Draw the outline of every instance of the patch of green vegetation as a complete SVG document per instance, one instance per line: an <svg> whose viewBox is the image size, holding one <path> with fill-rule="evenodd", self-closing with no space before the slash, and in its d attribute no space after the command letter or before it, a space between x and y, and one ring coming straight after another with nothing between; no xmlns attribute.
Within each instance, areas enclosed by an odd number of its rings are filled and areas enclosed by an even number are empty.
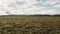
<svg viewBox="0 0 60 34"><path fill-rule="evenodd" d="M0 16L0 34L60 34L60 16Z"/></svg>

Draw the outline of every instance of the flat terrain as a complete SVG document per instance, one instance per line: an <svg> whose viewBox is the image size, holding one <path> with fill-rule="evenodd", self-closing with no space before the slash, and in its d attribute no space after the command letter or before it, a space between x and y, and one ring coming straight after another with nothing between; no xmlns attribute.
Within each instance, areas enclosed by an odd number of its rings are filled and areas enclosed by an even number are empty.
<svg viewBox="0 0 60 34"><path fill-rule="evenodd" d="M60 34L60 16L0 16L0 34Z"/></svg>

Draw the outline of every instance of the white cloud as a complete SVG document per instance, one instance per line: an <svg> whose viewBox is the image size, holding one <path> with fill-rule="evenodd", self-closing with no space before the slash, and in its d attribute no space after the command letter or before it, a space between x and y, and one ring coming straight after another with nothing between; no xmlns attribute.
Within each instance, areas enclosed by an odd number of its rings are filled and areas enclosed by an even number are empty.
<svg viewBox="0 0 60 34"><path fill-rule="evenodd" d="M56 7L59 8L60 6L60 4L57 4L52 7Z"/></svg>
<svg viewBox="0 0 60 34"><path fill-rule="evenodd" d="M0 3L0 8L2 6L7 9L5 11L2 11L0 10L0 15L8 15L10 13L10 14L16 14L19 15L19 14L31 15L31 14L49 14L49 15L60 14L60 12L59 11L57 11L57 8L60 8L60 4L55 5L56 3L59 2L59 0L48 0L44 2L37 2L33 0L18 0L18 1L23 1L26 2L24 5L19 5L19 6L15 4L17 0L3 0L3 2L1 2L1 0L0 1L1 3ZM54 5L52 7L45 7L48 3L49 5ZM7 14L7 11L10 12ZM56 7L56 8L53 8L53 7ZM49 8L49 9L48 8ZM52 8L52 9L51 8Z"/></svg>
<svg viewBox="0 0 60 34"><path fill-rule="evenodd" d="M7 11L1 11L0 9L0 15L9 15L5 12Z"/></svg>

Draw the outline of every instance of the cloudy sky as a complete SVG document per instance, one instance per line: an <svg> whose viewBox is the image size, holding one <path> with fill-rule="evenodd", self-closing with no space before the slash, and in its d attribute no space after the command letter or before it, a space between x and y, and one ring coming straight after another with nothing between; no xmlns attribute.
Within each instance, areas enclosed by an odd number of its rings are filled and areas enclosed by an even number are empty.
<svg viewBox="0 0 60 34"><path fill-rule="evenodd" d="M42 15L47 14L51 15L60 14L60 0L0 0L0 15L29 15L40 14L44 14Z"/></svg>

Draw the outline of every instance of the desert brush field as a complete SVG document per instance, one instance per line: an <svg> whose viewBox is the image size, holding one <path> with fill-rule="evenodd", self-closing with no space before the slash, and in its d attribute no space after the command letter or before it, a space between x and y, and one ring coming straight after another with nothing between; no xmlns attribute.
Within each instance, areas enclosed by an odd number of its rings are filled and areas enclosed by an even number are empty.
<svg viewBox="0 0 60 34"><path fill-rule="evenodd" d="M60 34L60 16L0 16L0 34Z"/></svg>

